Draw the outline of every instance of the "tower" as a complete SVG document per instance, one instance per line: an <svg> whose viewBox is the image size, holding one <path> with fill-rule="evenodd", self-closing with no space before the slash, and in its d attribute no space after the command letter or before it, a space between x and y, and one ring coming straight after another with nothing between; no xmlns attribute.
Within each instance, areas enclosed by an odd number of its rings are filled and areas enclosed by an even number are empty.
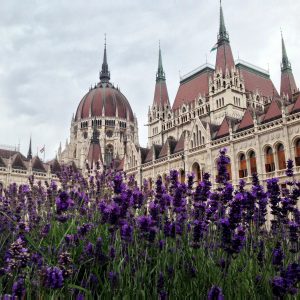
<svg viewBox="0 0 300 300"><path fill-rule="evenodd" d="M211 114L210 115L212 123L221 124L225 116L241 119L247 106L244 85L243 79L240 74L239 70L236 68L230 44L229 37L225 24L223 10L220 2L219 32L217 38L217 51L216 56L215 71L213 75L209 80L209 89Z"/></svg>
<svg viewBox="0 0 300 300"><path fill-rule="evenodd" d="M161 144L164 142L162 132L163 128L162 127L163 123L171 113L171 111L166 81L165 73L163 68L162 59L161 48L159 43L158 68L156 74L156 79L154 95L153 102L151 107L149 107L148 118L148 143L150 147L153 144Z"/></svg>
<svg viewBox="0 0 300 300"><path fill-rule="evenodd" d="M282 35L281 34L282 52L281 73L281 82L280 95L286 99L291 101L293 94L294 94L298 91L293 74L290 61L289 60L287 54L284 40Z"/></svg>

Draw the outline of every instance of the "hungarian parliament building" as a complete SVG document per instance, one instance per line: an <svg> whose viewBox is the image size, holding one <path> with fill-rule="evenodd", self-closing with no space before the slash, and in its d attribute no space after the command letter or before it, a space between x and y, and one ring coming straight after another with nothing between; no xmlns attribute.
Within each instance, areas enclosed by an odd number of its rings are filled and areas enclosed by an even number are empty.
<svg viewBox="0 0 300 300"><path fill-rule="evenodd" d="M30 140L28 154L24 155L18 151L0 149L0 183L5 186L13 182L20 183L28 182L28 177L33 174L36 179L44 181L57 180L57 175L63 165L71 165L88 176L96 169L100 170L112 168L118 171L125 171L127 175L134 175L138 186L146 179L151 188L159 175L164 181L170 170L175 169L179 171L181 181L184 182L186 174L194 172L196 182L200 180L204 172L210 173L213 181L217 174L216 162L221 148L227 148L227 154L230 161L227 166L231 181L236 186L241 178L251 184L252 173L258 173L261 181L265 182L268 178L277 177L283 185L287 179L285 173L287 159L293 159L295 177L300 180L300 94L295 81L283 38L282 43L281 78L280 91L275 88L268 71L242 60L234 60L231 49L229 35L225 25L222 7L220 5L220 20L216 48L216 60L214 66L206 63L181 78L174 102L169 99L165 73L163 67L161 49L159 48L158 64L153 101L150 105L147 117L148 133L148 144L146 149L139 145L138 122L129 102L119 89L110 82L111 74L108 66L107 51L105 44L99 83L91 88L82 98L72 119L69 139L63 148L60 144L56 158L48 162L44 162L38 157L32 155Z"/></svg>

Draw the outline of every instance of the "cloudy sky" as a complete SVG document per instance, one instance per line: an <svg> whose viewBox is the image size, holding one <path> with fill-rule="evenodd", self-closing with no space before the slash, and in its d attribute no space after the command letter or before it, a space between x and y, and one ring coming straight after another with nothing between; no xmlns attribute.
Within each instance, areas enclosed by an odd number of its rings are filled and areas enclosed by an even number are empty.
<svg viewBox="0 0 300 300"><path fill-rule="evenodd" d="M30 135L32 134L34 153L39 146L46 145L46 158L53 158L60 141L64 144L68 136L72 114L76 111L77 105L91 84L98 82L98 75L102 60L104 33L107 33L108 58L112 82L119 86L128 99L138 119L141 145L145 146L147 141L147 128L145 124L148 107L152 103L158 54L158 40L161 40L164 68L166 72L170 101L173 102L179 85L179 74L183 75L204 63L207 55L208 62L215 63L215 53L210 53L210 49L216 42L219 19L219 1L195 0L142 0L121 0L117 1L83 0L43 0L1 0L0 19L0 145L20 145L22 152L26 154ZM300 0L253 0L249 1L233 0L222 0L226 26L229 32L232 50L235 58L240 58L269 70L275 85L279 90L281 48L280 27L284 35L289 58L291 62L296 80L300 84L300 59L299 55L300 43Z"/></svg>

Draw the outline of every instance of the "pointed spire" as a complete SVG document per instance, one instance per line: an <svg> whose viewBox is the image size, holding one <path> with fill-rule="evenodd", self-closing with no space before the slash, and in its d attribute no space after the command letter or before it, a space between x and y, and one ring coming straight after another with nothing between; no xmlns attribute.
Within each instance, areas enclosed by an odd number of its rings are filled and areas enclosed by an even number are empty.
<svg viewBox="0 0 300 300"><path fill-rule="evenodd" d="M281 32L282 48L282 57L281 70L283 71L287 70L291 70L291 65L288 59L287 53L286 50L285 43L284 41L282 32Z"/></svg>
<svg viewBox="0 0 300 300"><path fill-rule="evenodd" d="M230 45L229 40L229 36L226 30L221 2L220 0L220 24L218 36L217 47L216 63L215 67L216 71L222 70L223 74L226 74L227 71L231 72L231 69L235 67L235 65Z"/></svg>
<svg viewBox="0 0 300 300"><path fill-rule="evenodd" d="M102 69L100 73L100 81L103 82L109 82L110 78L110 73L108 67L107 59L106 46L106 33L105 35L104 52L103 58Z"/></svg>
<svg viewBox="0 0 300 300"><path fill-rule="evenodd" d="M160 41L159 42L159 53L158 64L158 68L156 76L156 81L165 81L165 73L163 69L162 60L161 52Z"/></svg>
<svg viewBox="0 0 300 300"><path fill-rule="evenodd" d="M221 0L220 1L220 22L219 26L218 43L219 45L224 42L229 42L229 36L226 30L224 18L222 6Z"/></svg>
<svg viewBox="0 0 300 300"><path fill-rule="evenodd" d="M282 52L281 73L281 88L280 92L281 96L285 96L286 97L290 100L293 96L298 90L293 74L291 66L291 64L289 61L286 50L285 44L282 33L281 31Z"/></svg>
<svg viewBox="0 0 300 300"><path fill-rule="evenodd" d="M32 159L32 146L31 137L30 135L30 140L28 152L27 157L27 159Z"/></svg>
<svg viewBox="0 0 300 300"><path fill-rule="evenodd" d="M154 95L153 104L157 106L162 107L170 106L167 88L166 82L165 73L163 69L160 42L159 43L159 50L158 65L158 69L156 75L156 82Z"/></svg>
<svg viewBox="0 0 300 300"><path fill-rule="evenodd" d="M93 144L99 144L99 140L97 128L97 122L96 118L94 118L93 125L93 132L91 140L92 145Z"/></svg>

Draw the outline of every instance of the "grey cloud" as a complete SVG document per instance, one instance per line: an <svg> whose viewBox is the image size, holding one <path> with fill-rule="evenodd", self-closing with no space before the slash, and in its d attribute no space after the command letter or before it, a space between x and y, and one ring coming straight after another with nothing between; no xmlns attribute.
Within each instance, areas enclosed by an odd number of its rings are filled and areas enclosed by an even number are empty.
<svg viewBox="0 0 300 300"><path fill-rule="evenodd" d="M182 75L204 63L206 59L214 65L215 55L209 52L216 41L219 17L218 12L218 1L175 0L159 1L148 0L88 1L81 0L65 1L40 1L34 0L22 1L13 0L1 2L0 21L0 144L17 144L20 140L22 152L26 153L30 133L35 147L45 144L48 158L53 158L60 141L64 144L69 132L71 117L90 85L96 83L101 65L104 33L108 33L108 58L113 82L118 85L129 100L139 122L141 144L145 146L147 139L147 129L144 125L147 112L153 98L159 39L162 45L164 67L166 72L170 101L174 100L179 83L179 69ZM300 44L299 33L300 21L298 17L300 2L291 0L255 0L249 1L227 0L223 2L226 25L230 35L231 44L234 55L264 68L269 65L272 79L279 90L281 48L279 27L283 28L288 54L291 61L296 80L300 85L300 62L297 54Z"/></svg>

